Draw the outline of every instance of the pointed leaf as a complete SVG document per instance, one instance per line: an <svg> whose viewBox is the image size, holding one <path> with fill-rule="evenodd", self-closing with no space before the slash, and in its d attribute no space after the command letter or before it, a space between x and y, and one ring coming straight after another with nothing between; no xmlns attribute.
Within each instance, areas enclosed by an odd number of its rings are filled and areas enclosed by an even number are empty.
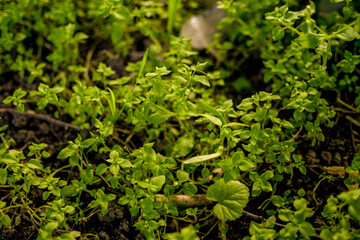
<svg viewBox="0 0 360 240"><path fill-rule="evenodd" d="M306 48L315 48L319 46L320 44L324 42L325 38L325 36L320 34L308 33L302 33L295 41L299 43L301 45Z"/></svg>
<svg viewBox="0 0 360 240"><path fill-rule="evenodd" d="M206 114L202 114L200 115L208 119L209 121L218 126L222 126L222 123L220 119L216 117Z"/></svg>
<svg viewBox="0 0 360 240"><path fill-rule="evenodd" d="M196 81L199 82L204 85L210 87L210 84L207 77L203 75L196 75L192 78Z"/></svg>
<svg viewBox="0 0 360 240"><path fill-rule="evenodd" d="M213 159L218 157L221 156L223 149L223 147L219 147L218 151L216 153L205 155L193 157L184 161L183 164L188 164L197 163Z"/></svg>
<svg viewBox="0 0 360 240"><path fill-rule="evenodd" d="M6 169L0 169L0 184L2 185L6 184L7 178L8 173Z"/></svg>
<svg viewBox="0 0 360 240"><path fill-rule="evenodd" d="M71 156L76 153L76 150L72 148L69 146L67 146L67 147L61 150L58 156L59 159L65 159Z"/></svg>
<svg viewBox="0 0 360 240"><path fill-rule="evenodd" d="M199 101L198 103L197 101L198 106L207 112L211 113L217 117L221 120L222 124L226 124L226 122L224 116L217 110L211 106L205 103Z"/></svg>

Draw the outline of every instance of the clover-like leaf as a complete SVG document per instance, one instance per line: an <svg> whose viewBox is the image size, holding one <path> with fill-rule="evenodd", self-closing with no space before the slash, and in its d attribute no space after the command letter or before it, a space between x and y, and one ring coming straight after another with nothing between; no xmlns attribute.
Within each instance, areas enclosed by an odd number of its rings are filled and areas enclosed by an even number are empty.
<svg viewBox="0 0 360 240"><path fill-rule="evenodd" d="M207 197L209 200L218 201L214 208L214 212L220 220L225 221L234 220L242 216L243 208L247 205L249 198L250 193L248 187L242 183L238 181L229 181L227 184L222 178L216 182L211 186L209 188L207 192Z"/></svg>

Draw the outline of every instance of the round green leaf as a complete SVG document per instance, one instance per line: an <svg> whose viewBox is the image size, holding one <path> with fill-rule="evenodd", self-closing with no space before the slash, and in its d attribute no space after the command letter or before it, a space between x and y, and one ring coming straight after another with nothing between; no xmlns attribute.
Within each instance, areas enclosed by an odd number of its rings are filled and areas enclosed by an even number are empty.
<svg viewBox="0 0 360 240"><path fill-rule="evenodd" d="M183 187L182 190L183 191L185 195L191 196L195 195L196 191L197 193L197 188L194 184L187 182L186 182Z"/></svg>
<svg viewBox="0 0 360 240"><path fill-rule="evenodd" d="M218 201L214 208L214 212L220 220L225 221L238 219L242 215L243 209L247 204L249 199L249 195L250 195L248 187L242 183L238 181L229 181L227 184L222 178L216 182L211 186L209 188L207 193L207 197L209 200Z"/></svg>
<svg viewBox="0 0 360 240"><path fill-rule="evenodd" d="M102 163L98 165L96 169L96 173L97 175L101 175L106 172L106 171L108 168L108 166L106 164Z"/></svg>

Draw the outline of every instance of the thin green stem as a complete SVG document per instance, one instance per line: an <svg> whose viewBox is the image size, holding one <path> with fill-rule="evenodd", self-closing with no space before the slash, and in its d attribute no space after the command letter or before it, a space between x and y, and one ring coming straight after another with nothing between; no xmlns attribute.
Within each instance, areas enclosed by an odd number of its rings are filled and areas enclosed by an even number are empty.
<svg viewBox="0 0 360 240"><path fill-rule="evenodd" d="M48 177L52 177L57 173L63 170L64 169L72 167L70 165L66 165L62 167L57 169L48 176Z"/></svg>
<svg viewBox="0 0 360 240"><path fill-rule="evenodd" d="M284 28L287 28L295 32L300 36L301 34L301 32L289 24L285 23L281 23L286 27Z"/></svg>
<svg viewBox="0 0 360 240"><path fill-rule="evenodd" d="M358 112L360 112L358 110L345 102L341 100L339 95L338 94L337 100L339 103L345 106L353 111Z"/></svg>
<svg viewBox="0 0 360 240"><path fill-rule="evenodd" d="M138 83L138 81L141 76L144 69L146 63L149 50L150 49L147 49L143 57L140 68L139 73L135 81L135 83L131 90L127 96L123 105L118 114L118 118L119 118L124 110L126 104L129 100L132 95L134 90ZM160 46L161 48L161 45Z"/></svg>
<svg viewBox="0 0 360 240"><path fill-rule="evenodd" d="M188 135L189 136L191 136L191 134L189 130L185 124L183 123L181 119L179 119L179 118L176 114L176 118L179 123L184 129Z"/></svg>
<svg viewBox="0 0 360 240"><path fill-rule="evenodd" d="M23 207L23 205L19 204L15 205L14 205L6 207L1 209L2 212L9 209L14 208Z"/></svg>
<svg viewBox="0 0 360 240"><path fill-rule="evenodd" d="M170 114L172 116L176 116L176 114L170 111L165 108L154 103L149 100L148 102L153 106L156 108L158 108L160 110Z"/></svg>
<svg viewBox="0 0 360 240"><path fill-rule="evenodd" d="M357 126L360 127L360 123L356 120L353 118L349 116L345 116L346 120L347 119Z"/></svg>
<svg viewBox="0 0 360 240"><path fill-rule="evenodd" d="M25 202L23 198L20 198L22 203L23 203L23 205L32 215L33 216L37 218L38 220L42 221L42 218L38 216L36 212L30 208L26 202Z"/></svg>

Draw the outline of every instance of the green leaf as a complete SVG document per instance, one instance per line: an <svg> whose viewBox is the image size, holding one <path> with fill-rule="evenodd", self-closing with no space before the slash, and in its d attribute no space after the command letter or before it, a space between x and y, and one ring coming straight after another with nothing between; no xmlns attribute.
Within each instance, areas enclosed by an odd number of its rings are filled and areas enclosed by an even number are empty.
<svg viewBox="0 0 360 240"><path fill-rule="evenodd" d="M169 117L172 117L169 115L167 115L163 113L157 113L159 112L155 113L151 115L147 118L147 121L152 124L159 124L163 123L167 121Z"/></svg>
<svg viewBox="0 0 360 240"><path fill-rule="evenodd" d="M297 224L299 224L305 222L306 218L306 209L301 209L303 210L299 210L295 212L293 216L294 216L293 222Z"/></svg>
<svg viewBox="0 0 360 240"><path fill-rule="evenodd" d="M291 124L292 123L288 121L283 119L281 122L281 124L284 128L288 129L292 129L295 127Z"/></svg>
<svg viewBox="0 0 360 240"><path fill-rule="evenodd" d="M277 27L273 28L272 33L272 37L274 41L276 41L282 39L284 36L284 29L282 27L278 26L275 26Z"/></svg>
<svg viewBox="0 0 360 240"><path fill-rule="evenodd" d="M325 39L325 35L321 34L309 33L302 33L295 41L299 43L301 45L306 48L315 48L317 47L324 42Z"/></svg>
<svg viewBox="0 0 360 240"><path fill-rule="evenodd" d="M302 113L298 110L296 110L293 114L294 118L296 121L300 121L302 117Z"/></svg>
<svg viewBox="0 0 360 240"><path fill-rule="evenodd" d="M245 172L255 169L256 167L253 163L247 160L243 159L241 161L240 159L238 166L241 171Z"/></svg>
<svg viewBox="0 0 360 240"><path fill-rule="evenodd" d="M55 221L53 221L48 223L47 223L44 228L46 232L50 233L56 229L58 227L59 223Z"/></svg>
<svg viewBox="0 0 360 240"><path fill-rule="evenodd" d="M38 160L34 159L30 159L28 163L25 164L30 168L35 169L43 169L43 166Z"/></svg>
<svg viewBox="0 0 360 240"><path fill-rule="evenodd" d="M177 14L177 12L178 6L181 1L182 0L169 0L168 9L168 17L167 27L167 31L170 35L172 32L173 25L174 23L175 17Z"/></svg>
<svg viewBox="0 0 360 240"><path fill-rule="evenodd" d="M117 176L120 170L120 166L116 164L111 164L109 168L110 171L113 175Z"/></svg>
<svg viewBox="0 0 360 240"><path fill-rule="evenodd" d="M293 204L295 208L295 209L299 210L306 209L306 207L307 203L305 199L301 198L302 199L298 199L293 202Z"/></svg>
<svg viewBox="0 0 360 240"><path fill-rule="evenodd" d="M221 113L211 106L205 103L198 101L197 103L199 107L206 111L206 112L211 113L217 117L221 120L222 124L226 124L225 118L224 117Z"/></svg>
<svg viewBox="0 0 360 240"><path fill-rule="evenodd" d="M123 168L129 168L133 166L131 162L127 159L123 159L125 160L119 165Z"/></svg>
<svg viewBox="0 0 360 240"><path fill-rule="evenodd" d="M11 225L11 221L10 217L6 214L2 214L1 219L1 221L4 225L9 226Z"/></svg>
<svg viewBox="0 0 360 240"><path fill-rule="evenodd" d="M110 159L113 160L112 163L115 159L116 161L119 156L119 152L115 150L112 150L109 155Z"/></svg>
<svg viewBox="0 0 360 240"><path fill-rule="evenodd" d="M203 71L205 68L207 64L207 62L197 62L196 69L196 71Z"/></svg>
<svg viewBox="0 0 360 240"><path fill-rule="evenodd" d="M159 176L157 176L152 178L150 181L150 190L153 192L157 192L161 190L163 185L165 184L165 176L163 175Z"/></svg>
<svg viewBox="0 0 360 240"><path fill-rule="evenodd" d="M219 118L206 114L198 114L206 118L211 122L216 125L221 127L222 126L222 122Z"/></svg>
<svg viewBox="0 0 360 240"><path fill-rule="evenodd" d="M119 7L121 8L116 8L116 11L111 11L112 16L114 16L117 20L124 21L128 21L132 19L131 14L128 8L127 8L123 6Z"/></svg>
<svg viewBox="0 0 360 240"><path fill-rule="evenodd" d="M259 119L262 120L266 117L267 109L264 107L257 107L256 110L256 114Z"/></svg>
<svg viewBox="0 0 360 240"><path fill-rule="evenodd" d="M194 77L193 75L193 80L194 80L201 83L202 84L206 86L210 87L210 84L208 80L208 77L203 75L195 75Z"/></svg>
<svg viewBox="0 0 360 240"><path fill-rule="evenodd" d="M70 197L76 196L78 193L78 192L75 187L71 186L66 186L62 188L61 191L61 196Z"/></svg>
<svg viewBox="0 0 360 240"><path fill-rule="evenodd" d="M210 160L218 157L221 156L221 155L223 151L223 147L221 146L220 146L217 152L212 154L204 155L193 157L184 161L183 164L188 164L197 163Z"/></svg>
<svg viewBox="0 0 360 240"><path fill-rule="evenodd" d="M5 131L8 127L8 125L2 125L4 126L0 126L0 132ZM0 117L0 119L1 119L1 118Z"/></svg>
<svg viewBox="0 0 360 240"><path fill-rule="evenodd" d="M173 150L175 156L178 157L184 157L190 153L194 145L194 138L191 136L186 135L181 137L177 140Z"/></svg>
<svg viewBox="0 0 360 240"><path fill-rule="evenodd" d="M108 168L108 166L106 164L102 163L98 165L96 169L96 173L97 175L101 175L106 172L106 171Z"/></svg>
<svg viewBox="0 0 360 240"><path fill-rule="evenodd" d="M65 159L75 154L76 152L76 150L69 146L66 147L60 151L59 155L58 156L59 159Z"/></svg>
<svg viewBox="0 0 360 240"><path fill-rule="evenodd" d="M236 107L239 109L241 109L246 111L252 109L253 107L253 101L254 103L253 99L249 98L244 98L246 99L243 99L241 103Z"/></svg>
<svg viewBox="0 0 360 240"><path fill-rule="evenodd" d="M178 170L176 173L176 175L178 179L180 182L184 182L189 180L189 173L185 171L181 170Z"/></svg>
<svg viewBox="0 0 360 240"><path fill-rule="evenodd" d="M216 182L208 188L207 195L206 195L209 200L218 201L214 208L214 212L220 220L225 221L223 222L230 220L234 220L242 216L243 209L247 204L249 200L249 195L250 195L248 187L242 183L238 181L229 181L227 184L222 178Z"/></svg>
<svg viewBox="0 0 360 240"><path fill-rule="evenodd" d="M261 175L260 177L262 181L266 181L272 178L273 178L274 174L274 171L270 170L268 170L262 174Z"/></svg>
<svg viewBox="0 0 360 240"><path fill-rule="evenodd" d="M323 227L320 234L320 238L325 240L330 239L328 240L332 239L333 235L333 232L332 234L329 227Z"/></svg>
<svg viewBox="0 0 360 240"><path fill-rule="evenodd" d="M166 239L171 240L197 240L201 239L196 235L197 230L191 225L188 226L183 228L182 227L180 233L177 232L173 233L166 234Z"/></svg>
<svg viewBox="0 0 360 240"><path fill-rule="evenodd" d="M140 78L140 76L141 76L144 69L147 61L147 57L149 52L149 49L147 48L143 57L140 68L138 77L136 78Z"/></svg>
<svg viewBox="0 0 360 240"><path fill-rule="evenodd" d="M0 184L2 185L6 184L7 178L8 173L6 169L0 169Z"/></svg>
<svg viewBox="0 0 360 240"><path fill-rule="evenodd" d="M303 236L316 236L316 233L312 225L308 222L303 222L299 224L299 230Z"/></svg>
<svg viewBox="0 0 360 240"><path fill-rule="evenodd" d="M229 171L233 169L234 166L233 163L232 159L228 158L227 158L225 159L224 159L218 162L217 165L225 171Z"/></svg>
<svg viewBox="0 0 360 240"><path fill-rule="evenodd" d="M192 196L196 194L197 190L197 187L193 184L189 182L186 182L183 186L182 190L184 194L189 195L187 196Z"/></svg>
<svg viewBox="0 0 360 240"><path fill-rule="evenodd" d="M17 105L17 107L16 107L19 112L22 113L25 111L25 107L24 104L19 103L21 104Z"/></svg>
<svg viewBox="0 0 360 240"><path fill-rule="evenodd" d="M114 194L109 194L105 196L107 197L103 198L107 201L112 201L116 199L116 195Z"/></svg>
<svg viewBox="0 0 360 240"><path fill-rule="evenodd" d="M339 32L336 36L341 39L345 41L352 41L356 38L359 38L359 34L355 32L353 28L349 26L346 26L345 30L340 33Z"/></svg>
<svg viewBox="0 0 360 240"><path fill-rule="evenodd" d="M273 197L272 195L271 201L275 206L280 207L284 205L285 203L284 199L280 196L276 195L274 195Z"/></svg>
<svg viewBox="0 0 360 240"><path fill-rule="evenodd" d="M258 94L259 100L262 101L277 100L281 99L281 97L277 95L272 95L274 94L263 91L260 91Z"/></svg>
<svg viewBox="0 0 360 240"><path fill-rule="evenodd" d="M245 123L249 123L253 118L252 114L245 114L245 115L241 117L240 121L244 122Z"/></svg>
<svg viewBox="0 0 360 240"><path fill-rule="evenodd" d="M292 211L287 209L280 209L278 215L279 219L284 222L288 222L292 220L293 218Z"/></svg>
<svg viewBox="0 0 360 240"><path fill-rule="evenodd" d="M7 96L3 101L4 104L8 104L12 102L14 99L14 97L12 96Z"/></svg>
<svg viewBox="0 0 360 240"><path fill-rule="evenodd" d="M105 92L102 91L101 93L104 98L105 96L105 98L107 101L109 105L111 112L113 118L115 119L116 115L116 101L115 96L113 92L110 88L107 88L108 92L109 91L111 98L108 97Z"/></svg>

